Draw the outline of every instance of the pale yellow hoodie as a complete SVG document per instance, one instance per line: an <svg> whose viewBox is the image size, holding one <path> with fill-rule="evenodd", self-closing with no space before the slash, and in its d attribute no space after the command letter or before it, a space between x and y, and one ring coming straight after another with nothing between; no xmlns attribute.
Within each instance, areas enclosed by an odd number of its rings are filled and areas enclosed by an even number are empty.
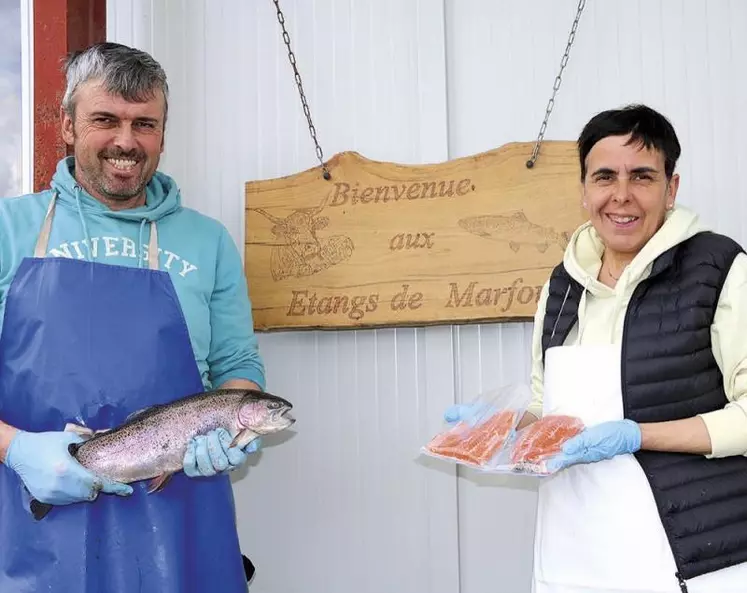
<svg viewBox="0 0 747 593"><path fill-rule="evenodd" d="M579 322L573 327L564 344L619 344L622 339L622 329L626 310L636 285L649 275L654 261L663 252L705 229L699 222L696 214L682 207L677 207L669 212L663 225L627 267L613 290L597 280L603 248L600 238L590 223L584 224L575 231L565 252L563 262L569 274L586 289L579 304ZM724 377L724 387L729 403L722 409L701 416L705 422L711 439L713 453L708 457L721 457L747 454L747 256L740 254L734 262L722 291L711 330L713 354ZM540 295L533 333L531 388L534 396L528 410L539 418L542 414L543 376L541 337L548 287L546 282Z"/></svg>

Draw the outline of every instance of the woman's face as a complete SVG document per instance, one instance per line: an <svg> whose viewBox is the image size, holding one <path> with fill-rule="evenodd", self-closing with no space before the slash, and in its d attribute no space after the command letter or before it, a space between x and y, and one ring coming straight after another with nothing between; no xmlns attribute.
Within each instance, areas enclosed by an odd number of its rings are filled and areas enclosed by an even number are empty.
<svg viewBox="0 0 747 593"><path fill-rule="evenodd" d="M586 159L587 170L583 185L584 206L589 213L591 223L599 234L606 248L618 255L635 256L662 225L666 212L674 203L680 178L675 173L669 181L665 175L663 153L653 149L649 150L636 143L628 145L629 136L608 136L593 146Z"/></svg>

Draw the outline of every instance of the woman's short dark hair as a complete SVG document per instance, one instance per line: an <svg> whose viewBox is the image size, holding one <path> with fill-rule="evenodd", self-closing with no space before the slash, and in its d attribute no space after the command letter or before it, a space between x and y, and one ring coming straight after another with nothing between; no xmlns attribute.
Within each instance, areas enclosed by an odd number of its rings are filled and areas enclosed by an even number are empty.
<svg viewBox="0 0 747 593"><path fill-rule="evenodd" d="M581 181L586 177L586 158L595 144L606 137L611 136L623 136L631 134L628 144L638 143L649 149L653 148L659 151L664 155L665 165L665 173L668 179L673 175L677 161L682 150L675 131L669 120L661 114L645 105L633 104L622 108L604 111L594 116L583 129L577 141L581 170Z"/></svg>

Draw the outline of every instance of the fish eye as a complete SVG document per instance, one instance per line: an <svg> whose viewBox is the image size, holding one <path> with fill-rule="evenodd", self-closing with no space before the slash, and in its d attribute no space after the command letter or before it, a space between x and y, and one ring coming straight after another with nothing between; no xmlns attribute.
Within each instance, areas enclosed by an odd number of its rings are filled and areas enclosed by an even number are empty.
<svg viewBox="0 0 747 593"><path fill-rule="evenodd" d="M270 401L269 403L268 401L267 407L270 409L277 409L281 407L281 404L278 402L274 401Z"/></svg>

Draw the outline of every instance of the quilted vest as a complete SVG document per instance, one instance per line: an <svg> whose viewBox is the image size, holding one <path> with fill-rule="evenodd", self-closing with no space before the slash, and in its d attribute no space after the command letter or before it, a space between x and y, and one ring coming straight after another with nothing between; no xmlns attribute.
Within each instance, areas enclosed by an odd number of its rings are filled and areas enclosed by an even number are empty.
<svg viewBox="0 0 747 593"><path fill-rule="evenodd" d="M665 252L654 261L650 275L636 287L626 312L621 349L621 370L624 417L640 423L679 420L723 408L727 402L721 373L712 352L710 330L723 284L735 257L744 250L728 237L703 232ZM641 451L635 455L648 480L678 568L677 577L683 592L688 591L685 580L747 561L747 458L741 456L710 460L701 455ZM543 359L546 348L562 345L576 321L582 286L572 279L561 263L551 275L542 336Z"/></svg>

